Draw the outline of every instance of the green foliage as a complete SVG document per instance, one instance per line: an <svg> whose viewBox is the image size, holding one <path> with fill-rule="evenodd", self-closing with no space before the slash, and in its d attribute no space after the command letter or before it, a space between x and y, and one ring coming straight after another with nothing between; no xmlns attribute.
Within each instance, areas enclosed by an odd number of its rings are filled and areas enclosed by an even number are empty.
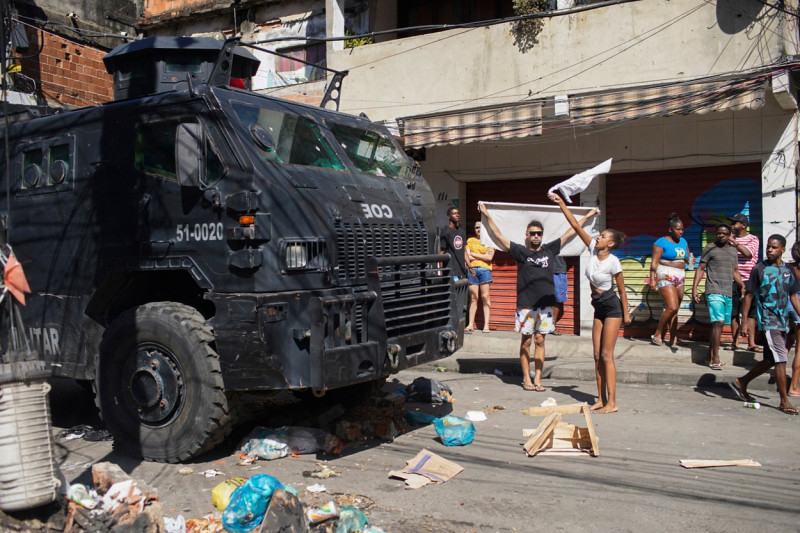
<svg viewBox="0 0 800 533"><path fill-rule="evenodd" d="M542 18L530 18L528 19L518 20L512 23L512 32L515 37L515 44L519 47L522 52L526 52L538 43L538 36L543 27L544 23ZM513 10L516 15L528 15L546 12L548 5L548 0L513 0Z"/></svg>
<svg viewBox="0 0 800 533"><path fill-rule="evenodd" d="M369 36L364 36L345 40L344 44L344 48L353 48L373 43L373 38ZM355 34L351 31L345 28L345 36L352 36Z"/></svg>

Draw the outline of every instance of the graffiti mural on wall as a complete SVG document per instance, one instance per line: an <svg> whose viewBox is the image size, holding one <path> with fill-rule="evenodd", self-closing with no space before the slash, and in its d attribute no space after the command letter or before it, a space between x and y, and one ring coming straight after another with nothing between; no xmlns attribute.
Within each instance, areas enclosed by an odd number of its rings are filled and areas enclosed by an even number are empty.
<svg viewBox="0 0 800 533"><path fill-rule="evenodd" d="M681 197L685 199L685 206L670 202L673 211L677 212L683 220L685 229L684 236L698 264L704 246L715 239L716 226L721 223L730 223L728 217L737 213L745 213L751 222L748 230L761 238L762 228L761 195L759 180L751 178L733 178L720 182L709 188L694 190L689 185L683 188ZM639 228L620 225L614 227L625 232L629 238L625 244L616 254L622 262L633 327L646 327L650 334L664 307L663 301L657 290L649 285L649 271L653 242L665 234L669 212L653 214L664 221L664 233L658 235L642 232ZM694 271L688 271L685 283L686 294L682 300L678 323L682 326L709 323L708 313L704 300L699 304L691 304L691 289L694 278ZM700 280L699 293L704 291L704 281ZM632 332L635 337L640 335Z"/></svg>

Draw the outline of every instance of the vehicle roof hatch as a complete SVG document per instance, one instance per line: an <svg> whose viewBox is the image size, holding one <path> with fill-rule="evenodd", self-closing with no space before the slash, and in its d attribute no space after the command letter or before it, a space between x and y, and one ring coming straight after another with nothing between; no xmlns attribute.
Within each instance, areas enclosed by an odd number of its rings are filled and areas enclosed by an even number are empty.
<svg viewBox="0 0 800 533"><path fill-rule="evenodd" d="M209 83L216 62L224 46L226 41L203 37L174 37L158 36L143 39L117 46L103 58L107 72L114 76L114 99L120 100L179 90L189 89L189 76L194 78L193 83L199 85ZM237 45L233 52L233 63L231 68L229 84L250 89L252 77L257 73L260 62L254 55ZM238 84L230 81L235 78L241 80Z"/></svg>

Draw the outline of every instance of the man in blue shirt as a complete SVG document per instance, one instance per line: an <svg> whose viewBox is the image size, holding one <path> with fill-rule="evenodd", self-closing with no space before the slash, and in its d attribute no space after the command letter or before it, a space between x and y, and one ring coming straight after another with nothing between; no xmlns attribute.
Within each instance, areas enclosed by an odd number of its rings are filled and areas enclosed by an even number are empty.
<svg viewBox="0 0 800 533"><path fill-rule="evenodd" d="M789 401L787 390L786 373L787 353L786 342L789 329L789 305L793 306L796 312L800 315L800 298L797 293L800 289L800 281L795 277L793 269L783 264L782 257L785 252L786 241L783 236L776 234L770 236L767 243L765 260L754 266L746 286L746 293L743 305L743 316L746 316L754 299L756 307L756 320L760 330L764 330L764 359L753 367L748 373L732 382L731 387L738 396L745 401L750 401L746 388L754 378L762 374L774 366L776 383L780 399L778 409L787 414L797 415L798 411Z"/></svg>

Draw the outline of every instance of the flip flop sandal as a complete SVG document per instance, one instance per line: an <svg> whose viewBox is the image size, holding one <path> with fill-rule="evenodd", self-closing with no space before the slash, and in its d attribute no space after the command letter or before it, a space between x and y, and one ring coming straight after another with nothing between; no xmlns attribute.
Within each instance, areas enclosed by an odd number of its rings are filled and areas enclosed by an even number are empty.
<svg viewBox="0 0 800 533"><path fill-rule="evenodd" d="M745 395L743 390L737 385L733 382L729 382L728 384L730 388L739 400L744 401L748 401L751 399Z"/></svg>
<svg viewBox="0 0 800 533"><path fill-rule="evenodd" d="M663 346L663 339L658 339L660 338L655 337L655 335L651 335L650 338L652 344L659 346Z"/></svg>
<svg viewBox="0 0 800 533"><path fill-rule="evenodd" d="M796 415L800 414L797 408L791 407L779 407L779 410L784 413L790 415Z"/></svg>
<svg viewBox="0 0 800 533"><path fill-rule="evenodd" d="M752 351L758 353L763 353L763 348L760 346L752 346L754 347L749 347L745 348L749 351Z"/></svg>
<svg viewBox="0 0 800 533"><path fill-rule="evenodd" d="M709 367L713 370L722 370L725 365L724 361L719 363L713 363L709 364Z"/></svg>

